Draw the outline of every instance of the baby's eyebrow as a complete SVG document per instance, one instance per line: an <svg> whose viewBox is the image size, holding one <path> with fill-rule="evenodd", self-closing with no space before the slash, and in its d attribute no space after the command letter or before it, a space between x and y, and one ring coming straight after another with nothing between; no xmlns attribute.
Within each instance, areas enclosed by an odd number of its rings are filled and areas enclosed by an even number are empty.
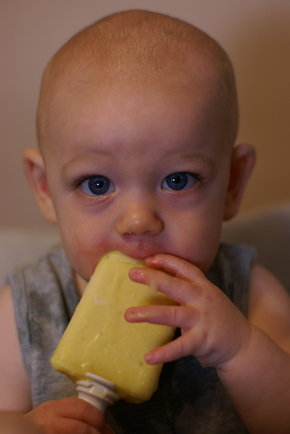
<svg viewBox="0 0 290 434"><path fill-rule="evenodd" d="M82 165L82 166L86 163L90 162L93 155L99 157L103 156L107 156L108 158L108 154L109 153L104 150L99 150L101 151L95 151L92 153L84 152L86 153L79 153L74 156L68 161L64 164L61 171L65 174L65 173L69 172L71 168L77 168L77 166Z"/></svg>
<svg viewBox="0 0 290 434"><path fill-rule="evenodd" d="M71 171L80 170L85 170L86 166L91 164L93 157L98 157L100 164L100 159L104 164L104 159L110 159L110 150L102 148L91 152L80 153L79 152L70 158L69 161L65 162L61 170L62 176L65 178L70 177ZM214 171L216 168L216 164L214 160L211 155L201 151L197 151L189 152L185 154L182 154L176 150L171 152L163 159L164 164L172 162L173 159L176 164L182 163L183 164L194 164L200 167L208 167L209 171Z"/></svg>
<svg viewBox="0 0 290 434"><path fill-rule="evenodd" d="M211 155L206 155L205 153L199 152L195 152L191 154L182 155L181 158L182 160L190 162L201 163L206 165L210 165L213 168L217 167L216 166L215 162ZM178 156L178 153L176 153L176 156Z"/></svg>
<svg viewBox="0 0 290 434"><path fill-rule="evenodd" d="M72 157L69 161L64 164L61 170L62 174L65 175L70 172L70 171L72 168L76 168L79 165L80 161L78 156Z"/></svg>

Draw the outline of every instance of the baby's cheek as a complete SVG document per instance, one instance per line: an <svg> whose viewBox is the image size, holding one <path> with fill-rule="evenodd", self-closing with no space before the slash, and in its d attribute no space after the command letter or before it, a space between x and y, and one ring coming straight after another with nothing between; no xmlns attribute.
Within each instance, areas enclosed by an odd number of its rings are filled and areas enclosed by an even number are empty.
<svg viewBox="0 0 290 434"><path fill-rule="evenodd" d="M175 255L180 257L193 264L199 268L203 273L207 272L211 265L216 255L217 250L219 245L219 239L216 237L211 237L210 234L206 235L202 232L198 233L193 233L191 232L187 238L182 241L180 239L180 248L176 251Z"/></svg>
<svg viewBox="0 0 290 434"><path fill-rule="evenodd" d="M84 241L80 241L79 237L73 236L71 238L63 241L63 246L69 261L73 269L87 281L93 273L96 266L97 260L93 254L94 250L91 245L87 245Z"/></svg>

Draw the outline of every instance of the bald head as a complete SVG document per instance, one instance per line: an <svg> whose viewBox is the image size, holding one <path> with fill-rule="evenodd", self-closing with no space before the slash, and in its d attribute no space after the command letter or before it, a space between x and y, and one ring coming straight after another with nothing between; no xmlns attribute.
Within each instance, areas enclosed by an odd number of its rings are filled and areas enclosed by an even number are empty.
<svg viewBox="0 0 290 434"><path fill-rule="evenodd" d="M210 81L215 93L215 109L223 113L221 118L227 129L227 141L232 144L236 138L238 119L238 111L234 75L231 64L225 52L213 39L195 27L180 20L156 13L141 11L128 11L109 16L84 29L67 42L55 55L46 68L43 79L38 112L38 134L40 147L42 148L47 129L53 120L56 102L73 91L83 92L105 86L127 84L145 89L152 87L161 88L165 86L175 88L197 82Z"/></svg>

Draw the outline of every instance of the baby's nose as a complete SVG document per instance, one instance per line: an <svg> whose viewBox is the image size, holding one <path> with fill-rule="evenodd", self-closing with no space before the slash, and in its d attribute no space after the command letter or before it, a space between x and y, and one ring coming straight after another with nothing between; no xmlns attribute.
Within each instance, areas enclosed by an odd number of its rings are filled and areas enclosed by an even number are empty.
<svg viewBox="0 0 290 434"><path fill-rule="evenodd" d="M151 207L151 206L145 203L135 203L126 208L120 217L117 222L117 232L121 235L127 234L129 233L141 236L147 233L158 234L163 230L163 223L161 219L157 214Z"/></svg>

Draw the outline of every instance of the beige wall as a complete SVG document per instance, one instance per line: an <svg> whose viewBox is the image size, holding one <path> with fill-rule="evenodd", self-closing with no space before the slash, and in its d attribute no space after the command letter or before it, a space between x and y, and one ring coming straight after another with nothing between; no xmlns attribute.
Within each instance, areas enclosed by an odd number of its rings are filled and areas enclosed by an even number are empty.
<svg viewBox="0 0 290 434"><path fill-rule="evenodd" d="M240 101L241 121L239 141L253 142L258 150L258 163L251 179L242 206L243 211L290 199L290 172L288 168L290 155L290 0L138 0L0 0L0 132L0 225L39 226L43 224L22 172L21 155L26 147L36 147L34 120L41 74L45 65L54 52L76 31L105 15L124 9L142 8L170 14L195 24L217 39L229 53L235 67Z"/></svg>

